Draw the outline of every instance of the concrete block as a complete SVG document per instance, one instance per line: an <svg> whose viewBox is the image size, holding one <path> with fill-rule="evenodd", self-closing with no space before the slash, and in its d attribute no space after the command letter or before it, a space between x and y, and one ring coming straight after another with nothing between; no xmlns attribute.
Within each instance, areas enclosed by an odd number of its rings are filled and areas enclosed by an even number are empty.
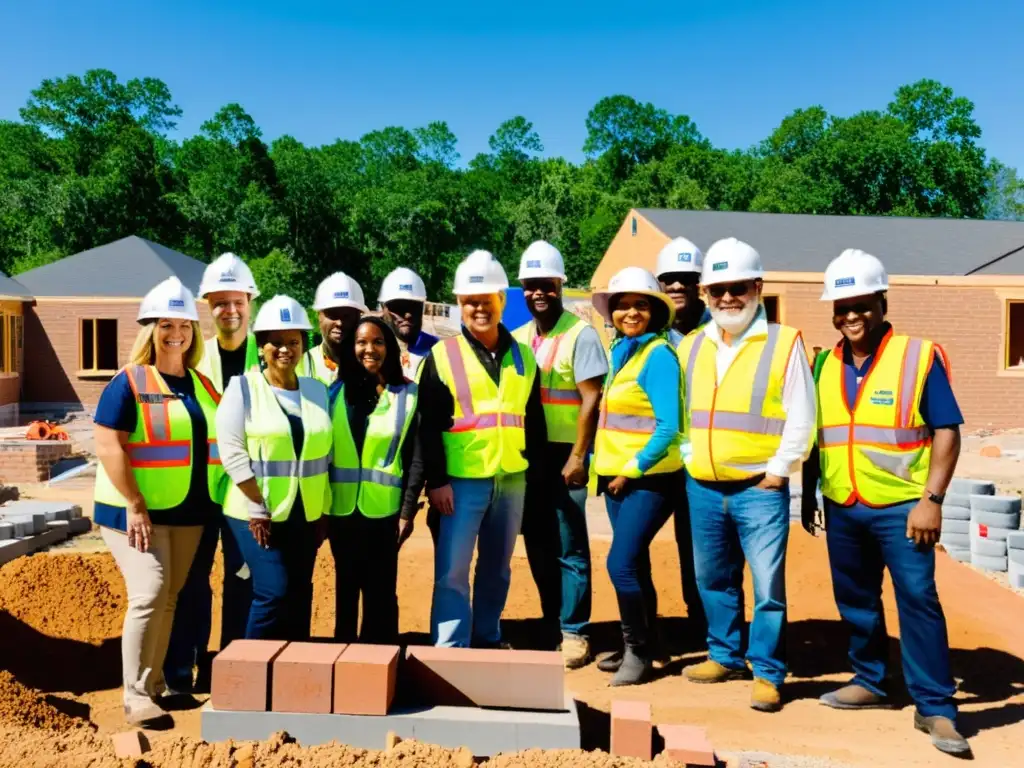
<svg viewBox="0 0 1024 768"><path fill-rule="evenodd" d="M997 572L1007 572L1007 558L1004 556L1000 557L996 556L988 556L972 553L971 564L976 567L982 570Z"/></svg>
<svg viewBox="0 0 1024 768"><path fill-rule="evenodd" d="M970 510L969 506L951 506L948 502L948 495L947 500L942 506L942 516L943 520L970 520Z"/></svg>
<svg viewBox="0 0 1024 768"><path fill-rule="evenodd" d="M1020 513L1003 513L981 510L972 509L972 514L971 521L994 528L1004 529L1010 531L1014 531L1019 529Z"/></svg>
<svg viewBox="0 0 1024 768"><path fill-rule="evenodd" d="M972 555L981 555L1006 558L1007 549L1005 540L989 539L971 536L971 549Z"/></svg>
<svg viewBox="0 0 1024 768"><path fill-rule="evenodd" d="M210 699L212 706L219 710L256 711L266 711L269 706L272 663L288 644L284 641L235 640L215 657L213 662Z"/></svg>
<svg viewBox="0 0 1024 768"><path fill-rule="evenodd" d="M111 738L112 744L116 757L120 759L133 758L140 757L151 750L148 739L142 731L138 730L134 730L115 734Z"/></svg>
<svg viewBox="0 0 1024 768"><path fill-rule="evenodd" d="M943 506L957 507L962 508L970 508L970 494L968 493L955 492L951 487L947 492L943 502Z"/></svg>
<svg viewBox="0 0 1024 768"><path fill-rule="evenodd" d="M1012 531L1008 529L990 526L975 522L970 522L970 533L972 537L990 540L996 540L1005 542Z"/></svg>
<svg viewBox="0 0 1024 768"><path fill-rule="evenodd" d="M29 543L29 539L8 539L10 540L0 541L0 566L18 557L28 554L31 550Z"/></svg>
<svg viewBox="0 0 1024 768"><path fill-rule="evenodd" d="M12 518L8 518L8 522L13 526L13 534L15 538L25 538L33 536L33 524L30 519Z"/></svg>
<svg viewBox="0 0 1024 768"><path fill-rule="evenodd" d="M1018 589L1024 589L1024 565L1017 562L1012 561L1008 563L1008 579L1011 587Z"/></svg>
<svg viewBox="0 0 1024 768"><path fill-rule="evenodd" d="M406 649L405 672L422 702L435 705L504 707L519 709L557 710L565 706L564 665L559 652L453 648L439 648L427 646L411 646Z"/></svg>
<svg viewBox="0 0 1024 768"><path fill-rule="evenodd" d="M1024 550L1024 531L1015 531L1011 532L1008 532L1007 537L1008 548L1012 550L1017 549Z"/></svg>
<svg viewBox="0 0 1024 768"><path fill-rule="evenodd" d="M951 482L948 489L949 493L969 495L973 494L986 495L991 495L995 493L995 484L990 481L954 477Z"/></svg>
<svg viewBox="0 0 1024 768"><path fill-rule="evenodd" d="M292 642L273 661L271 708L277 712L328 713L332 710L334 665L345 648L345 644L326 643Z"/></svg>
<svg viewBox="0 0 1024 768"><path fill-rule="evenodd" d="M1008 549L1007 553L1008 563L1008 567L1011 567L1016 564L1024 569L1024 550L1018 549Z"/></svg>
<svg viewBox="0 0 1024 768"><path fill-rule="evenodd" d="M652 759L652 745L653 727L651 721L651 706L648 702L618 700L611 703L611 731L610 748L613 755L625 757L633 757L648 761Z"/></svg>
<svg viewBox="0 0 1024 768"><path fill-rule="evenodd" d="M27 531L26 535L30 536L42 533L46 530L46 524L45 513L40 512L38 513L28 513L10 514L3 516L6 521L16 524L21 523L23 527L22 529Z"/></svg>
<svg viewBox="0 0 1024 768"><path fill-rule="evenodd" d="M670 759L684 764L688 766L698 766L702 768L714 768L717 764L713 747L707 737L705 729L694 726L684 725L664 725L658 724L657 729L664 742L663 754Z"/></svg>
<svg viewBox="0 0 1024 768"><path fill-rule="evenodd" d="M972 512L991 512L1005 515L1020 514L1022 507L1022 500L1020 496L1001 496L971 495L971 506Z"/></svg>
<svg viewBox="0 0 1024 768"><path fill-rule="evenodd" d="M970 534L964 534L949 533L943 531L940 538L940 542L945 546L963 549L968 549L970 545Z"/></svg>
<svg viewBox="0 0 1024 768"><path fill-rule="evenodd" d="M7 522L0 522L0 540L6 540L14 537L14 524Z"/></svg>
<svg viewBox="0 0 1024 768"><path fill-rule="evenodd" d="M970 521L967 519L949 519L943 514L941 526L942 533L970 533Z"/></svg>
<svg viewBox="0 0 1024 768"><path fill-rule="evenodd" d="M360 748L380 750L391 732L399 739L412 739L451 748L466 747L474 756L489 757L501 752L512 752L533 748L556 749L580 749L579 719L575 702L569 696L563 704L563 711L550 712L441 706L396 710L385 716L264 712L220 711L207 704L201 714L201 737L208 742L254 740L265 740L278 731L286 731L304 747L336 741Z"/></svg>
<svg viewBox="0 0 1024 768"><path fill-rule="evenodd" d="M953 559L959 562L967 563L971 563L971 552L969 548L960 548L943 545L948 555Z"/></svg>
<svg viewBox="0 0 1024 768"><path fill-rule="evenodd" d="M342 714L365 715L386 715L390 709L396 689L398 660L401 650L398 646L351 644L341 653L334 665L334 679L333 712Z"/></svg>

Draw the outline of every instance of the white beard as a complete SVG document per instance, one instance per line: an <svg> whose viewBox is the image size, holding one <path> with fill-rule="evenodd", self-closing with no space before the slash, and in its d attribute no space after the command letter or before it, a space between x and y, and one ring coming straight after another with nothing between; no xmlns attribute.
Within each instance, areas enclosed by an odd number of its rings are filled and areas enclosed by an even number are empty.
<svg viewBox="0 0 1024 768"><path fill-rule="evenodd" d="M749 326L753 320L759 307L759 302L753 301L744 306L743 310L737 313L718 310L709 307L711 316L720 329L733 336L742 334Z"/></svg>

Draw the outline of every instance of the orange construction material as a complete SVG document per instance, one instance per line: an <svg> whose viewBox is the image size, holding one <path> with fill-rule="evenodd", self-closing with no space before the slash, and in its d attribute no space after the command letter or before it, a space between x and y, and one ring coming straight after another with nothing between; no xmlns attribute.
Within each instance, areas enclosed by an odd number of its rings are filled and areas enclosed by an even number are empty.
<svg viewBox="0 0 1024 768"><path fill-rule="evenodd" d="M50 425L44 421L35 421L30 424L26 433L26 438L30 440L46 440L50 439L52 432Z"/></svg>

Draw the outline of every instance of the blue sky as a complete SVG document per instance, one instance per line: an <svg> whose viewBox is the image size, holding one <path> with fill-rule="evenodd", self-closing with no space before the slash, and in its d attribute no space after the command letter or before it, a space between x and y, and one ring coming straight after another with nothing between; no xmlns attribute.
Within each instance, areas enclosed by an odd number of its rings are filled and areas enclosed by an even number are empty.
<svg viewBox="0 0 1024 768"><path fill-rule="evenodd" d="M151 76L165 80L184 113L176 133L189 136L222 105L236 100L254 117L269 140L288 133L311 145L352 138L385 125L417 126L445 119L459 139L463 162L487 148L487 138L502 120L520 113L533 122L549 154L582 160L586 113L601 97L622 92L673 112L688 114L717 146L744 148L766 136L794 108L820 104L836 115L885 106L897 86L925 77L936 78L973 101L988 153L1024 171L1024 84L1024 1L990 0L970 6L962 0L861 0L854 2L796 0L604 1L431 2L352 1L144 2L10 0L0 4L0 119L12 119L41 79L103 67L123 78Z"/></svg>

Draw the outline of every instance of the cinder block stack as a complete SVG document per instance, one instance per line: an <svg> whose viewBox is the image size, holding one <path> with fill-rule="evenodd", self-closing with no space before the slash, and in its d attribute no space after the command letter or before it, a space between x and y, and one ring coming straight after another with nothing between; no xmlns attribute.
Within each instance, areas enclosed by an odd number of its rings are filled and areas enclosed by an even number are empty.
<svg viewBox="0 0 1024 768"><path fill-rule="evenodd" d="M969 563L971 559L970 538L971 510L970 495L993 495L996 488L992 482L965 478L953 478L942 506L942 530L940 542L951 557L956 560Z"/></svg>
<svg viewBox="0 0 1024 768"><path fill-rule="evenodd" d="M1024 589L1024 531L1009 532L1006 540L1007 546L1008 568L1009 579L1011 586L1020 589Z"/></svg>
<svg viewBox="0 0 1024 768"><path fill-rule="evenodd" d="M1021 510L1021 498L1017 496L995 496L972 494L970 498L971 504L970 538L971 560L972 565L987 571L1006 572L1008 567L1008 548L1007 541L1009 534L1019 530Z"/></svg>

